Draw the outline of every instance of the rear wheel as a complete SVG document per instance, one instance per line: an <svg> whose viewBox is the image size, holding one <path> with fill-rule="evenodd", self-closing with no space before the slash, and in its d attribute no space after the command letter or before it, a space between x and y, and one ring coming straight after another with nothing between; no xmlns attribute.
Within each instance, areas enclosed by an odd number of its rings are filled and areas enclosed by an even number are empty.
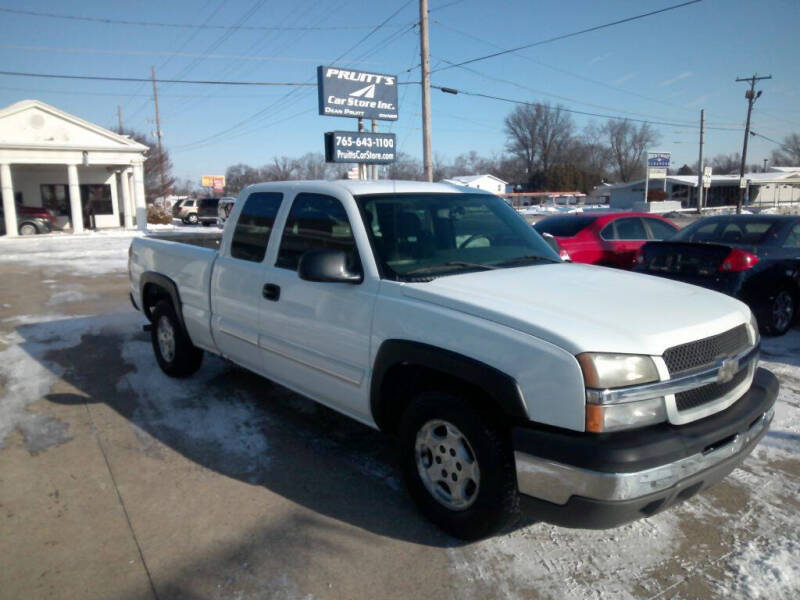
<svg viewBox="0 0 800 600"><path fill-rule="evenodd" d="M400 431L400 439L404 472L409 492L423 513L432 521L448 533L461 539L472 540L488 536L505 527L516 516L518 505L515 464L509 438L503 427L495 423L490 415L479 412L466 401L444 392L423 392L414 399L404 414Z"/></svg>
<svg viewBox="0 0 800 600"><path fill-rule="evenodd" d="M19 231L18 229L20 235L34 235L38 233L36 226L30 223L24 223L19 226Z"/></svg>
<svg viewBox="0 0 800 600"><path fill-rule="evenodd" d="M152 313L151 341L158 364L163 371L171 377L182 378L190 376L200 368L203 356L203 351L194 346L178 320L172 304L168 301L162 300L157 304Z"/></svg>
<svg viewBox="0 0 800 600"><path fill-rule="evenodd" d="M198 218L197 214L192 213L186 217L186 222L190 224L197 224L198 220Z"/></svg>
<svg viewBox="0 0 800 600"><path fill-rule="evenodd" d="M786 334L794 323L797 312L798 300L796 294L787 288L780 288L768 303L764 311L764 322L762 328L765 334L773 336L778 336Z"/></svg>

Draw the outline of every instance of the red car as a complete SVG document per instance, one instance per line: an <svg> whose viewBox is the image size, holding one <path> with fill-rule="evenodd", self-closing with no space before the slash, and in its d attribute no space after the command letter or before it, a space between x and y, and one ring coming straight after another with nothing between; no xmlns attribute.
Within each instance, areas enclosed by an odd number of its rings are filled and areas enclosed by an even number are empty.
<svg viewBox="0 0 800 600"><path fill-rule="evenodd" d="M27 217L45 219L51 228L55 227L56 221L55 215L49 210L45 208L20 205L17 205L17 214L21 216Z"/></svg>
<svg viewBox="0 0 800 600"><path fill-rule="evenodd" d="M547 233L553 236L562 250L569 254L570 259L574 262L611 266L631 270L636 264L636 258L639 248L647 241L667 239L680 229L675 224L665 218L649 213L636 213L626 212L594 214L590 213L560 215L547 217L534 224L534 228L541 234Z"/></svg>

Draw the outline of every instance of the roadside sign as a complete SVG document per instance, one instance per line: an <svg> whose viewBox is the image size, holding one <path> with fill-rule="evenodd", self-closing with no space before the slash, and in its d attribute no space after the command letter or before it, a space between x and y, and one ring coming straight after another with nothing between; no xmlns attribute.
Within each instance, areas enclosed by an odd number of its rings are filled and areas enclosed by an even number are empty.
<svg viewBox="0 0 800 600"><path fill-rule="evenodd" d="M319 66L317 70L319 114L325 116L334 116L394 121L398 119L398 107L397 76L328 66Z"/></svg>
<svg viewBox="0 0 800 600"><path fill-rule="evenodd" d="M747 180L743 177L741 177L739 181L739 187L743 189L747 187Z"/></svg>
<svg viewBox="0 0 800 600"><path fill-rule="evenodd" d="M667 176L667 167L649 167L648 172L649 170L649 179L665 179Z"/></svg>
<svg viewBox="0 0 800 600"><path fill-rule="evenodd" d="M325 154L327 162L341 163L386 164L396 161L396 151L395 134L385 133L334 131L325 133Z"/></svg>
<svg viewBox="0 0 800 600"><path fill-rule="evenodd" d="M652 167L661 168L667 169L670 165L671 153L654 153L648 152L648 167Z"/></svg>
<svg viewBox="0 0 800 600"><path fill-rule="evenodd" d="M212 187L216 191L222 192L224 188L225 184L225 176L219 175L203 175L201 178L201 187Z"/></svg>
<svg viewBox="0 0 800 600"><path fill-rule="evenodd" d="M702 181L703 188L711 188L712 172L712 167L705 167L703 172Z"/></svg>

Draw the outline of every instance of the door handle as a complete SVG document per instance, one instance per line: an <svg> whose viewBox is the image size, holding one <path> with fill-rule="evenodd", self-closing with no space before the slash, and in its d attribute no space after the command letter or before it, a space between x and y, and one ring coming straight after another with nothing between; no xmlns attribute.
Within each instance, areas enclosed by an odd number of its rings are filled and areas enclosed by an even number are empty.
<svg viewBox="0 0 800 600"><path fill-rule="evenodd" d="M266 299L273 301L278 301L280 297L280 287L277 285L268 283L263 285L262 292L262 296Z"/></svg>

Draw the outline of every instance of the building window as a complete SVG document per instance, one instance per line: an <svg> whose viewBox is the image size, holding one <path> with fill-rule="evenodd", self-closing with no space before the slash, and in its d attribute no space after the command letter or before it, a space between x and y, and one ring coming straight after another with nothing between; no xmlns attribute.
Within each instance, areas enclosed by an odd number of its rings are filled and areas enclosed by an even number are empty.
<svg viewBox="0 0 800 600"><path fill-rule="evenodd" d="M40 186L42 205L43 207L51 210L58 216L69 216L70 212L69 207L69 201L67 185L59 184L43 184Z"/></svg>
<svg viewBox="0 0 800 600"><path fill-rule="evenodd" d="M107 215L113 215L113 210L110 186L105 184L81 184L80 189L82 210L84 214Z"/></svg>
<svg viewBox="0 0 800 600"><path fill-rule="evenodd" d="M113 209L110 185L104 184L81 184L80 189L82 213L87 215L91 212L96 215L113 215ZM40 188L43 207L53 210L59 216L71 216L68 186L64 184L41 184Z"/></svg>

